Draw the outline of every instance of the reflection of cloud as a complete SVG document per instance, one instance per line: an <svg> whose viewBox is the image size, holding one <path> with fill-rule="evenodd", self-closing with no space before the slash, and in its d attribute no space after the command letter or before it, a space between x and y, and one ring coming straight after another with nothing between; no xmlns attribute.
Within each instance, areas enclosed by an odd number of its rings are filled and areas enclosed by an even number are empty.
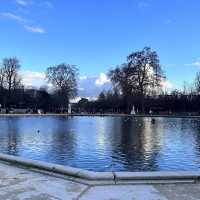
<svg viewBox="0 0 200 200"><path fill-rule="evenodd" d="M102 151L102 150L105 151L106 145L106 120L102 119L103 118L98 118L96 125L97 125L98 132L97 136L96 134L98 144L98 148Z"/></svg>
<svg viewBox="0 0 200 200"><path fill-rule="evenodd" d="M150 159L149 155L150 156L152 156L153 151L155 153L156 148L162 146L163 140L164 126L163 119L158 119L156 120L156 124L153 125L150 118L144 118L143 121L143 126L142 135L143 141L142 139L143 146L142 144L144 151L144 155L146 159Z"/></svg>

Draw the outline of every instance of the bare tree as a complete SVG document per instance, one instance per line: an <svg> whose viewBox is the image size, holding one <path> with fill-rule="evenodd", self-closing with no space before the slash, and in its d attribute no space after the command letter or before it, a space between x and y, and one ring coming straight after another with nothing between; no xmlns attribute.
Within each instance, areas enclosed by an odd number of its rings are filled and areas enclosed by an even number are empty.
<svg viewBox="0 0 200 200"><path fill-rule="evenodd" d="M123 94L124 98L126 98L130 95L134 93L134 88L132 82L129 81L130 71L127 64L125 63L120 66L117 66L116 69L112 70L109 72L109 76L113 84L115 90L116 90Z"/></svg>
<svg viewBox="0 0 200 200"><path fill-rule="evenodd" d="M196 90L199 95L200 91L200 72L197 72L195 80L195 84Z"/></svg>
<svg viewBox="0 0 200 200"><path fill-rule="evenodd" d="M4 69L2 68L0 68L0 92L1 90L1 93L4 88L4 84L5 76Z"/></svg>
<svg viewBox="0 0 200 200"><path fill-rule="evenodd" d="M116 69L111 71L109 75L110 75L111 80L113 83L115 87L116 85L121 88L122 93L129 94L137 94L141 97L142 109L143 113L144 111L144 98L146 94L152 93L157 90L161 87L162 80L165 78L164 76L160 65L158 56L156 52L151 50L151 48L147 47L146 47L141 51L139 51L131 53L127 58L127 64L123 64L121 68L117 67Z"/></svg>
<svg viewBox="0 0 200 200"><path fill-rule="evenodd" d="M19 76L19 72L20 66L19 60L17 58L13 57L14 58L4 58L3 61L2 68L4 76L4 85L8 92L9 98L11 95L12 91L16 89L20 86L21 82L21 80Z"/></svg>
<svg viewBox="0 0 200 200"><path fill-rule="evenodd" d="M142 51L134 52L128 56L127 60L128 62L128 66L130 69L131 73L131 77L130 77L139 93L143 96L147 94L149 90L151 90L161 86L161 82L164 77L160 65L158 56L156 52L151 50L151 48L147 47L145 47Z"/></svg>
<svg viewBox="0 0 200 200"><path fill-rule="evenodd" d="M70 98L74 98L77 94L77 80L78 72L77 68L73 65L65 64L61 64L51 67L49 67L46 72L46 76L48 80L49 83L53 84L54 88L55 88L57 93L59 97L60 106L65 106L68 102Z"/></svg>

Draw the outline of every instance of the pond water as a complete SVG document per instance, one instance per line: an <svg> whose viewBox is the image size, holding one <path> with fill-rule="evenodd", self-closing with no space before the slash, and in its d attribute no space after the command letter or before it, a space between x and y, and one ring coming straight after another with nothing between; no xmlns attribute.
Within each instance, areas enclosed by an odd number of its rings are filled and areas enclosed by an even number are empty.
<svg viewBox="0 0 200 200"><path fill-rule="evenodd" d="M48 116L12 117L0 117L0 152L32 159L87 169L95 171L145 171L200 170L200 119L180 118L156 118L155 123L152 123L150 118L110 117L72 117Z"/></svg>

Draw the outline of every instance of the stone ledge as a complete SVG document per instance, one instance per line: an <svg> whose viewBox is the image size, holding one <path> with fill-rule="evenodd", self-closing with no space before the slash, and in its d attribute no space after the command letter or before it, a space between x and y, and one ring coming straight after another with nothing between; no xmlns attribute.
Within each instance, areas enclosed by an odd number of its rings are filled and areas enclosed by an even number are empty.
<svg viewBox="0 0 200 200"><path fill-rule="evenodd" d="M34 169L34 168L37 169L46 171L58 174L69 176L75 178L81 179L87 181L91 181L96 183L99 182L108 183L123 184L127 182L128 183L137 183L142 182L140 183L149 182L160 182L166 183L169 181L170 183L175 182L192 182L196 181L200 179L200 171L179 171L169 172L165 171L151 172L95 172L77 168L55 164L48 163L46 162L27 159L22 158L5 154L0 154L0 160L4 161L9 163L16 164Z"/></svg>
<svg viewBox="0 0 200 200"><path fill-rule="evenodd" d="M193 171L160 171L156 172L114 172L115 176L117 181L124 180L187 180L185 179L198 180L200 177L200 170L199 172Z"/></svg>
<svg viewBox="0 0 200 200"><path fill-rule="evenodd" d="M168 114L138 114L134 115L128 114L111 114L107 113L103 114L86 114L88 113L80 114L70 114L64 113L66 114L60 113L58 114L56 113L37 114L4 114L0 113L0 116L5 117L19 117L24 116L28 117L35 116L41 117L42 116L53 116L57 117L61 116L68 117L75 117L77 116L82 117L86 116L87 117L131 117L135 118L140 117L148 117L153 118L151 117L157 118L161 117L168 118L200 118L200 115L188 115Z"/></svg>
<svg viewBox="0 0 200 200"><path fill-rule="evenodd" d="M18 164L27 167L31 168L35 168L48 171L51 172L60 174L70 176L77 178L82 178L82 179L98 181L99 180L114 180L114 176L112 172L94 172L82 169L59 165L45 162L22 158L15 156L4 154L0 154L0 160L15 164Z"/></svg>

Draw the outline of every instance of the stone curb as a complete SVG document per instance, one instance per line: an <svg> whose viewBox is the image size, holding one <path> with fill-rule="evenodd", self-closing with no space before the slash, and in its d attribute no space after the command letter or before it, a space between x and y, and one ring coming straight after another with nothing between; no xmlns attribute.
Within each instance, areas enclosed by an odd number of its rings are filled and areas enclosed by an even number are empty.
<svg viewBox="0 0 200 200"><path fill-rule="evenodd" d="M162 114L158 115L154 114L138 114L134 115L128 114L56 114L52 113L40 114L1 114L0 112L0 116L5 117L9 117L32 116L62 116L67 117L67 116L71 117L76 116L97 117L134 117L151 117L149 118L153 117L157 118L161 117L170 118L200 118L200 115L173 115Z"/></svg>
<svg viewBox="0 0 200 200"><path fill-rule="evenodd" d="M197 180L200 178L200 171L172 171L160 171L156 172L114 172L115 174L116 180L184 180L188 179Z"/></svg>
<svg viewBox="0 0 200 200"><path fill-rule="evenodd" d="M0 160L11 163L20 165L31 168L36 168L41 170L45 170L47 171L56 173L73 177L78 178L89 180L114 180L114 176L112 172L94 172L78 168L68 167L70 166L64 166L56 164L49 163L41 161L34 160L22 158L15 156L4 154L0 154Z"/></svg>
<svg viewBox="0 0 200 200"><path fill-rule="evenodd" d="M30 159L26 159L15 156L0 153L0 160L3 161L31 168L34 168L63 175L71 176L72 177L90 181L114 181L115 183L129 181L129 182L134 181L175 181L200 180L200 171L182 171L168 172L164 171L152 172L95 172L82 169L59 165L57 164L53 164L41 161L32 160Z"/></svg>

